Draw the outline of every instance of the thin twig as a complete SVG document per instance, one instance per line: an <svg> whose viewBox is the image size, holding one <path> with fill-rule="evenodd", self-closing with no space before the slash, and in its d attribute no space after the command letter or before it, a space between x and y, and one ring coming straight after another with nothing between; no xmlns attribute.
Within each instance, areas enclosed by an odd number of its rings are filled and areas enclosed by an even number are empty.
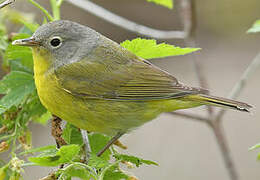
<svg viewBox="0 0 260 180"><path fill-rule="evenodd" d="M221 123L218 121L214 121L213 109L211 106L207 106L208 114L210 120L208 121L201 121L203 122L207 122L212 128L221 151L229 176L231 180L238 180L238 174L235 168L226 139ZM196 23L196 17L195 0L181 0L182 14L184 30L186 31L188 35L187 39L185 39L185 44L186 42L188 46L195 47L195 43ZM198 78L200 86L204 88L208 89L208 85L205 74L204 73L202 69L202 65L201 61L198 60L196 55L193 54L193 62L194 68ZM198 120L196 116L192 119L194 119Z"/></svg>
<svg viewBox="0 0 260 180"><path fill-rule="evenodd" d="M176 116L178 116L190 119L200 121L198 122L202 122L209 123L210 119L205 117L200 116L195 114L191 114L180 112L170 112L168 113Z"/></svg>
<svg viewBox="0 0 260 180"><path fill-rule="evenodd" d="M233 88L229 95L228 94L228 98L235 99L238 97L241 92L245 87L247 82L250 77L260 66L260 53L258 53L254 59L252 61L244 72L240 79ZM221 121L222 118L226 111L226 109L221 109L217 115L215 119L217 120L215 121Z"/></svg>
<svg viewBox="0 0 260 180"><path fill-rule="evenodd" d="M91 150L90 142L89 141L88 134L86 130L82 130L81 128L80 132L81 130L81 133L85 147L85 153L86 157L85 162L87 164L90 158Z"/></svg>
<svg viewBox="0 0 260 180"><path fill-rule="evenodd" d="M61 6L64 0L58 0L57 5L59 8Z"/></svg>
<svg viewBox="0 0 260 180"><path fill-rule="evenodd" d="M190 47L195 47L196 45L195 41L196 27L197 24L196 15L195 1L193 0L181 0L181 2L182 20L185 33L186 31L187 36L188 37L184 40L186 45ZM202 68L202 64L200 60L198 59L196 54L192 54L193 66L197 76L200 86L206 89L210 89L207 87L209 87L203 71ZM209 115L212 115L213 111L213 109L211 106L207 106L208 111Z"/></svg>
<svg viewBox="0 0 260 180"><path fill-rule="evenodd" d="M15 2L15 0L7 0L3 2L0 4L0 9L1 9Z"/></svg>
<svg viewBox="0 0 260 180"><path fill-rule="evenodd" d="M174 39L174 38L178 39L182 39L186 38L186 33L183 31L167 31L155 29L145 26L129 20L111 12L100 6L90 1L86 0L69 0L65 1L68 2L84 10L113 24L133 32L146 36L158 39Z"/></svg>
<svg viewBox="0 0 260 180"><path fill-rule="evenodd" d="M40 9L46 16L50 21L53 21L54 20L50 13L43 7L38 3L36 1L32 0L28 0L31 4Z"/></svg>
<svg viewBox="0 0 260 180"><path fill-rule="evenodd" d="M98 152L97 155L99 158L108 148L109 150L109 147L115 143L123 134L124 136L124 133L120 132L118 132L105 146L105 147Z"/></svg>
<svg viewBox="0 0 260 180"><path fill-rule="evenodd" d="M225 162L225 165L229 174L230 179L233 180L237 180L239 179L238 174L237 172L231 156L230 151L228 147L228 145L223 128L221 123L219 123L216 121L215 120L212 124L212 128L218 144L221 151L221 153Z"/></svg>

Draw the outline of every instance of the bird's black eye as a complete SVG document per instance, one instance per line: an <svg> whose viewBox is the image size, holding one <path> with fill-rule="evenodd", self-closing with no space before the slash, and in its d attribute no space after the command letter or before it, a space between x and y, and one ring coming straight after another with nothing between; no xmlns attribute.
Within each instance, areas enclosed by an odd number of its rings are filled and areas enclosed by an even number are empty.
<svg viewBox="0 0 260 180"><path fill-rule="evenodd" d="M53 40L50 41L51 46L56 48L57 47L61 45L61 39L59 37L55 37L51 39Z"/></svg>

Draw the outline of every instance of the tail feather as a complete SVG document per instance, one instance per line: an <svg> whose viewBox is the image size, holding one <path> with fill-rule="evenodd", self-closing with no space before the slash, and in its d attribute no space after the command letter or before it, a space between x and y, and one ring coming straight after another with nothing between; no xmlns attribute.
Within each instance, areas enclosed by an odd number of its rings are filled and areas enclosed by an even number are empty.
<svg viewBox="0 0 260 180"><path fill-rule="evenodd" d="M198 95L193 95L196 96L192 98L197 98L197 100L201 101L203 104L217 106L227 108L229 108L241 111L249 112L249 109L253 107L252 106L245 103L228 99L220 97L211 96L211 95L200 94Z"/></svg>

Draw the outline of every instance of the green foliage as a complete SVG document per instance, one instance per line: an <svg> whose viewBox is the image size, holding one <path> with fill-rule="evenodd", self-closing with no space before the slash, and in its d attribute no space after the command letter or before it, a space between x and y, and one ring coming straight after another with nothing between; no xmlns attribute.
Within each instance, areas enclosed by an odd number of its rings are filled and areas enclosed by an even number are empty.
<svg viewBox="0 0 260 180"><path fill-rule="evenodd" d="M173 8L173 0L147 0L148 2L152 2L157 4L168 8L171 9Z"/></svg>
<svg viewBox="0 0 260 180"><path fill-rule="evenodd" d="M56 154L57 148L56 150L56 145L48 145L50 146L46 146L35 148L34 148L24 151L18 155L32 154L31 153L43 152L47 153L46 152L50 153L48 152L55 152Z"/></svg>
<svg viewBox="0 0 260 180"><path fill-rule="evenodd" d="M116 163L114 164L107 169L106 170L106 171L103 177L104 180L119 180L126 179L126 180L131 178L131 176L130 176L125 172L121 170L123 169L120 169L118 163Z"/></svg>
<svg viewBox="0 0 260 180"><path fill-rule="evenodd" d="M183 55L197 51L201 49L197 48L182 48L171 45L166 44L164 43L158 44L157 45L156 40L148 39L150 40L146 39L136 38L138 39L131 40L127 40L121 43L121 47L122 46L138 56L143 58L146 59L161 58L171 56L176 56Z"/></svg>
<svg viewBox="0 0 260 180"><path fill-rule="evenodd" d="M258 144L257 144L249 148L249 150L254 150L260 148L260 143Z"/></svg>
<svg viewBox="0 0 260 180"><path fill-rule="evenodd" d="M249 148L250 151L253 150L259 149L260 147L260 143L257 144ZM260 160L260 153L258 153L257 159Z"/></svg>
<svg viewBox="0 0 260 180"><path fill-rule="evenodd" d="M260 32L260 20L256 20L252 27L246 32L248 33L255 33Z"/></svg>
<svg viewBox="0 0 260 180"><path fill-rule="evenodd" d="M8 61L15 60L19 60L24 67L30 72L34 71L33 70L33 61L31 49L28 47L14 46L11 44L9 44L5 52L5 58L8 59L10 60ZM12 40L27 38L31 36L32 35L28 34L21 33L14 36Z"/></svg>
<svg viewBox="0 0 260 180"><path fill-rule="evenodd" d="M53 154L36 157L30 157L29 160L37 165L44 166L58 166L65 163L69 163L78 155L80 150L80 146L72 144L73 145L65 145L60 148L53 156Z"/></svg>
<svg viewBox="0 0 260 180"><path fill-rule="evenodd" d="M114 157L119 160L124 161L130 162L136 165L136 167L138 167L143 164L150 165L157 165L157 166L159 165L155 162L149 160L145 160L134 156L132 156L121 154L115 154Z"/></svg>
<svg viewBox="0 0 260 180"><path fill-rule="evenodd" d="M65 129L64 127L62 136L66 143L69 144L76 144L80 146L84 145L83 144L83 140L80 132L80 129L69 123L67 123Z"/></svg>
<svg viewBox="0 0 260 180"><path fill-rule="evenodd" d="M90 145L92 149L91 149L93 154L96 154L107 144L111 137L106 136L102 134L94 133L89 135L89 139ZM102 154L102 158L106 160L109 160L110 158L111 152L112 151L108 150Z"/></svg>
<svg viewBox="0 0 260 180"><path fill-rule="evenodd" d="M31 74L25 72L13 71L12 71L0 81L0 88L2 91L2 93L6 94L0 101L0 105L5 108L0 112L1 113L2 113L9 109L13 106L21 104L24 99L29 95L35 91L35 87L33 77Z"/></svg>
<svg viewBox="0 0 260 180"><path fill-rule="evenodd" d="M91 179L95 180L97 179L97 175L96 174L91 168L91 167L86 165L82 163L75 163L71 164L65 168L61 170L56 174L59 175L59 179L62 180L67 180L73 178L71 177L76 177L81 179L84 180L91 180Z"/></svg>

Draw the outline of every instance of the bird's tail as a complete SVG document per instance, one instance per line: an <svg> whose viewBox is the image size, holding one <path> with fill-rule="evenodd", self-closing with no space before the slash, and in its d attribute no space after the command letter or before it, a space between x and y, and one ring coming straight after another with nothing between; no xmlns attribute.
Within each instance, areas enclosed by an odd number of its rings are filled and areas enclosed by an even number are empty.
<svg viewBox="0 0 260 180"><path fill-rule="evenodd" d="M253 107L252 106L245 103L228 99L220 97L211 96L211 95L200 94L198 95L192 95L188 97L191 98L195 100L199 101L204 104L207 105L211 105L225 108L229 108L241 111L249 112L249 109Z"/></svg>

